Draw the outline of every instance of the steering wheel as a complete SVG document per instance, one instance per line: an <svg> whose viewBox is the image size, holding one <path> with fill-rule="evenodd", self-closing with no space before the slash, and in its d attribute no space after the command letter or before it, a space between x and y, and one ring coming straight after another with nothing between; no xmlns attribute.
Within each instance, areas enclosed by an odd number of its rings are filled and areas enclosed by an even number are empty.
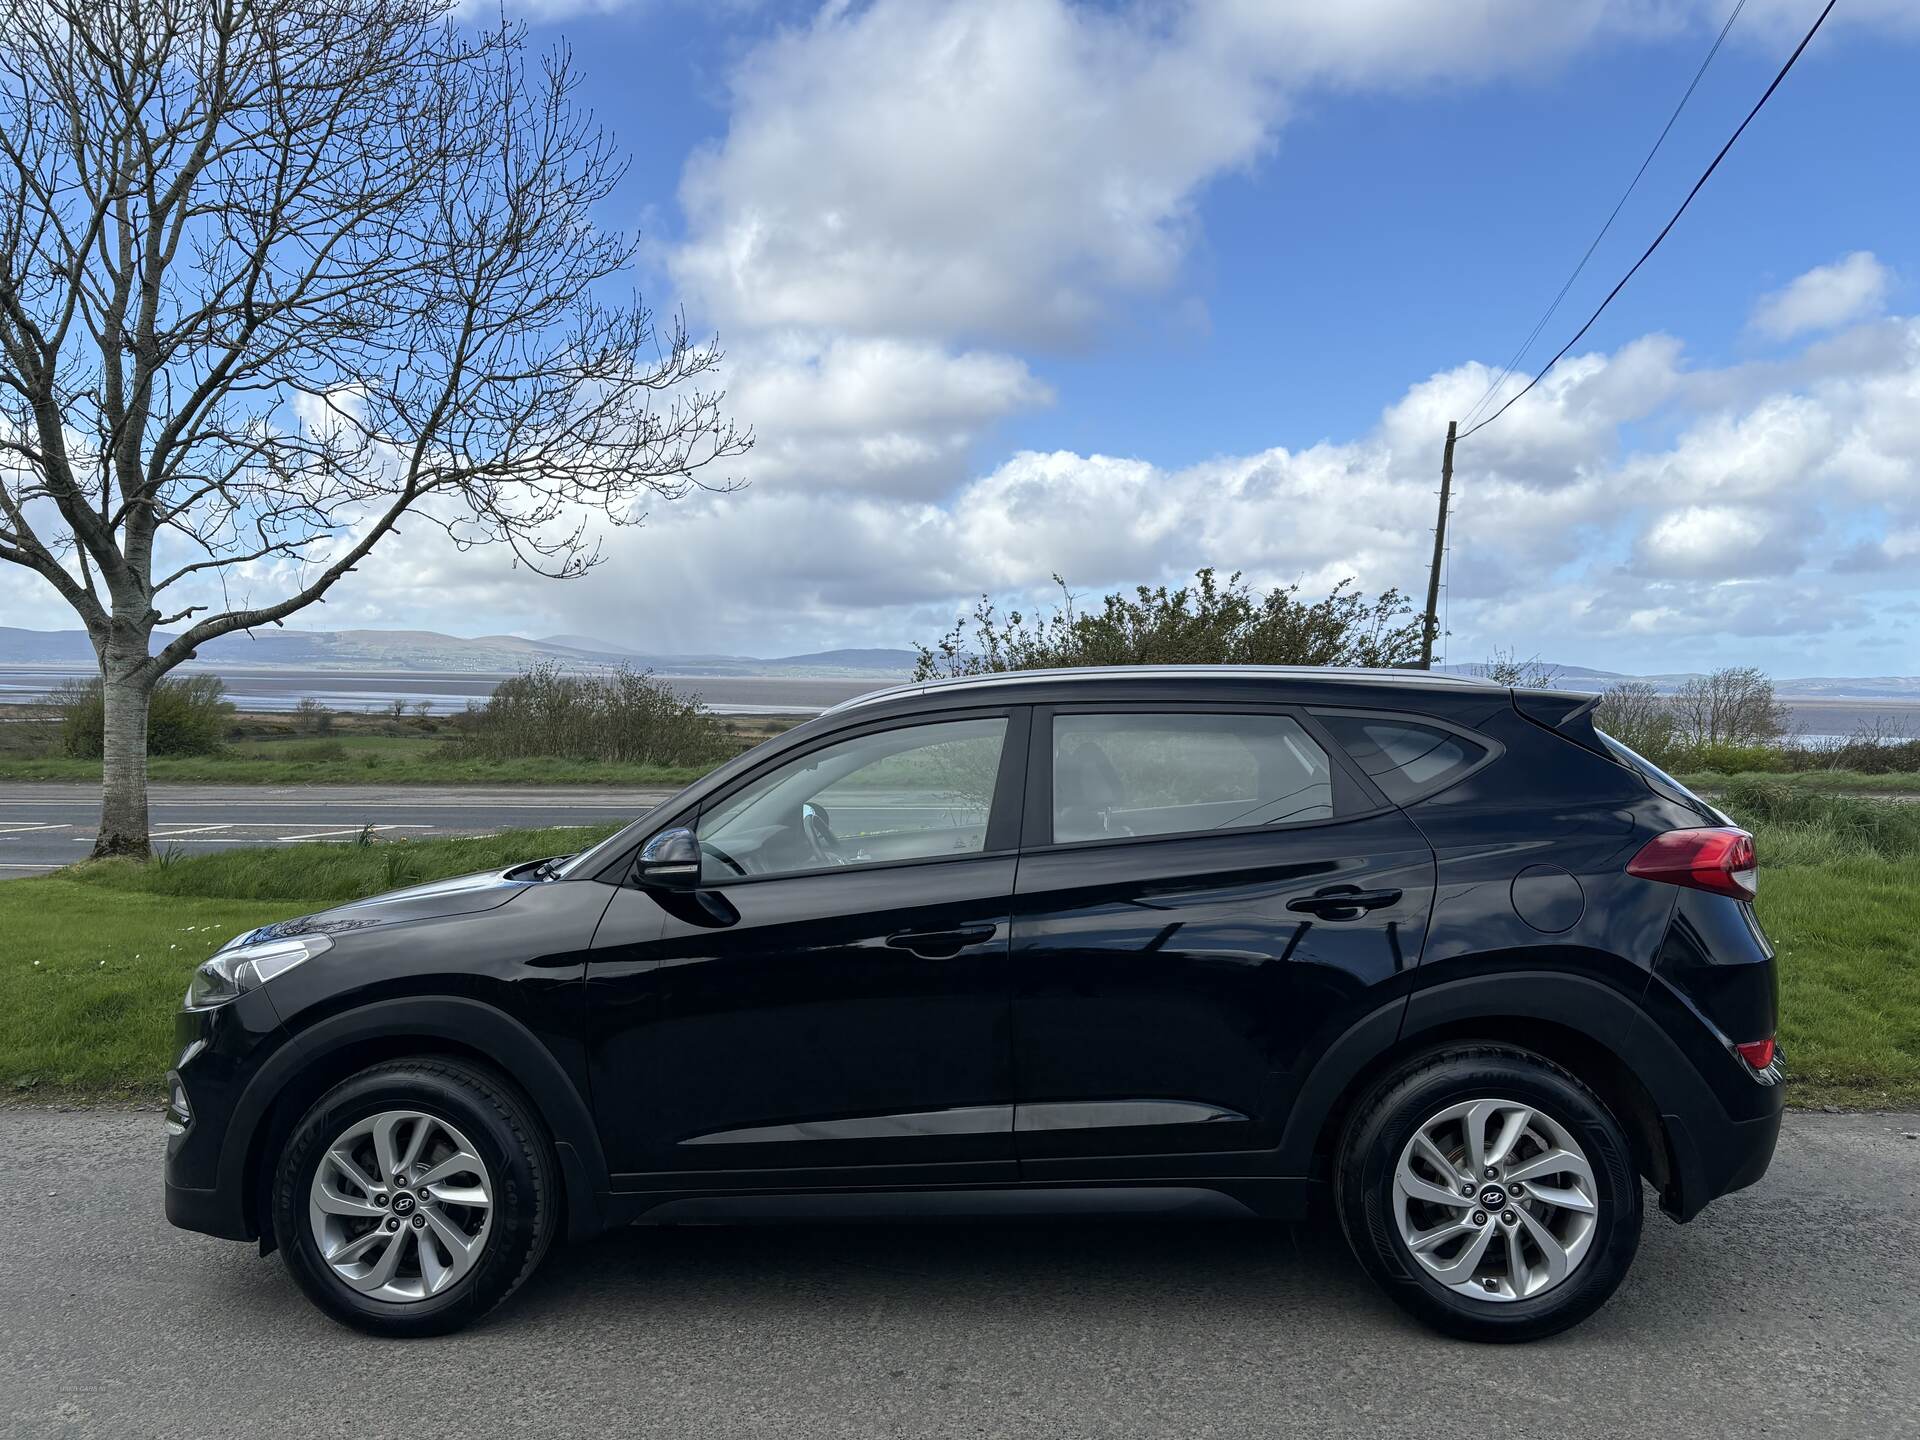
<svg viewBox="0 0 1920 1440"><path fill-rule="evenodd" d="M829 814L825 808L809 801L802 805L802 828L814 857L824 864L840 865L847 862L839 850L839 839L832 829Z"/></svg>

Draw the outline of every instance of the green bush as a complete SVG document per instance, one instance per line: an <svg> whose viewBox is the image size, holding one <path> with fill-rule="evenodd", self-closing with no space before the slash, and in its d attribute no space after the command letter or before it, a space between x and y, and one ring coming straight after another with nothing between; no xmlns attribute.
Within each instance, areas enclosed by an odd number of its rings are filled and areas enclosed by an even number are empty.
<svg viewBox="0 0 1920 1440"><path fill-rule="evenodd" d="M147 730L149 756L216 755L222 748L234 707L225 700L224 684L214 675L164 677L156 686L150 700ZM53 693L60 716L62 748L72 758L101 759L104 749L104 699L101 679L67 681Z"/></svg>
<svg viewBox="0 0 1920 1440"><path fill-rule="evenodd" d="M1235 572L1222 583L1210 566L1197 571L1192 584L1175 588L1138 586L1131 597L1119 592L1104 595L1098 609L1081 612L1061 576L1053 576L1063 595L1060 610L1032 620L1016 611L1001 617L986 596L933 646L919 645L915 680L1007 671L1109 665L1186 664L1287 664L1392 667L1417 662L1421 648L1421 621L1396 589L1371 598L1350 588L1352 580L1341 580L1323 600L1303 600L1297 583L1258 594Z"/></svg>
<svg viewBox="0 0 1920 1440"><path fill-rule="evenodd" d="M738 748L728 730L693 697L684 697L648 673L619 668L602 673L575 674L545 661L500 684L483 706L470 706L460 720L460 735L447 746L454 758L497 760L544 758L667 766L712 764L729 757Z"/></svg>
<svg viewBox="0 0 1920 1440"><path fill-rule="evenodd" d="M1784 745L1718 743L1676 748L1661 763L1670 768L1688 771L1712 771L1728 774L1747 772L1786 772L1797 768L1793 762L1793 747Z"/></svg>

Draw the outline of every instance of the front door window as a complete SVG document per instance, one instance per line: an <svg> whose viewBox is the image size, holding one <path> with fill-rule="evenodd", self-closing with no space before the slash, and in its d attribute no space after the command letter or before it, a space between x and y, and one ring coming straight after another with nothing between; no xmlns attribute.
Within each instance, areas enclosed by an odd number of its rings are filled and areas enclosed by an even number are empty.
<svg viewBox="0 0 1920 1440"><path fill-rule="evenodd" d="M833 866L864 865L980 853L985 848L987 827L1007 726L1004 716L905 727L871 733L817 749L757 779L701 817L698 826L704 884L721 884L744 877L784 874Z"/></svg>

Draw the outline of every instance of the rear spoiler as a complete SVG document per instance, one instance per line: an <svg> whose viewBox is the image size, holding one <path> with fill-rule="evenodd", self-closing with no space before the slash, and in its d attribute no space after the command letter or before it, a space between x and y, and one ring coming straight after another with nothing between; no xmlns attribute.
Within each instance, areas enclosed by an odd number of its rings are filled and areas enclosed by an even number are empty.
<svg viewBox="0 0 1920 1440"><path fill-rule="evenodd" d="M1600 695L1542 689L1525 689L1516 687L1511 691L1514 708L1523 718L1545 729L1550 730L1604 758L1613 759L1596 732L1592 718L1601 699Z"/></svg>

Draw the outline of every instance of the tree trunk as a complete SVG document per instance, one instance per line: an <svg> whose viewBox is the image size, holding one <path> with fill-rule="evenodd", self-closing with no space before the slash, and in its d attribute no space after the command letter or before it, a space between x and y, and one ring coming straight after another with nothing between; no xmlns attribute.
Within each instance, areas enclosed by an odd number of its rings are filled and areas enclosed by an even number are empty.
<svg viewBox="0 0 1920 1440"><path fill-rule="evenodd" d="M116 664L110 656L102 664L104 713L102 810L93 858L128 856L146 859L150 854L147 783L148 718L153 682L135 666ZM144 642L140 647L139 662L146 659Z"/></svg>

